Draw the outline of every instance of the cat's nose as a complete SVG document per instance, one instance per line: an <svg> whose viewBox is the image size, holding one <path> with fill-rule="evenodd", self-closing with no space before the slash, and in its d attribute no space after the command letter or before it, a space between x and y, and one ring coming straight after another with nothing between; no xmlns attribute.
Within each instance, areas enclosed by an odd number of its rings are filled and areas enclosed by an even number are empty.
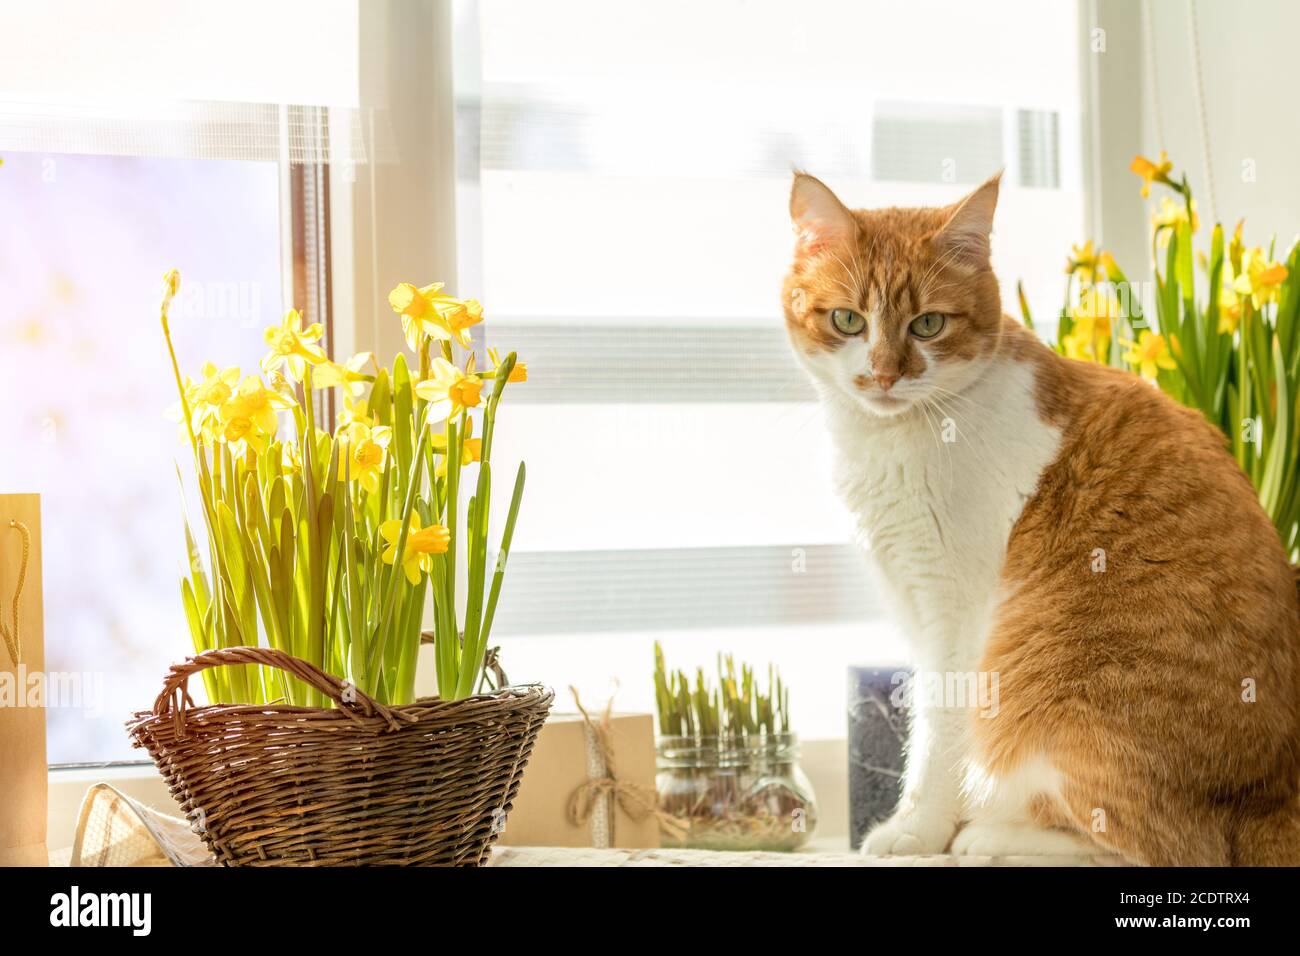
<svg viewBox="0 0 1300 956"><path fill-rule="evenodd" d="M873 373L873 379L878 386L884 391L888 392L898 380L900 376L896 373Z"/></svg>

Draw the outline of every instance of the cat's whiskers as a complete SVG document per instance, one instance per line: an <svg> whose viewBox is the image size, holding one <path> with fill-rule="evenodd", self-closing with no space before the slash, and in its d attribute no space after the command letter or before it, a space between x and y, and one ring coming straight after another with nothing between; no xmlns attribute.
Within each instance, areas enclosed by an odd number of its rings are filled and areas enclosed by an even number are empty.
<svg viewBox="0 0 1300 956"><path fill-rule="evenodd" d="M961 252L960 247L954 246L947 250L932 263L916 286L922 298L930 292L928 284L935 275L937 271L957 256Z"/></svg>
<svg viewBox="0 0 1300 956"><path fill-rule="evenodd" d="M852 297L855 305L860 305L863 300L865 290L862 284L861 274L856 272L847 265L833 249L827 249L828 253L844 271L855 284L856 288L850 286L841 279L835 279Z"/></svg>
<svg viewBox="0 0 1300 956"><path fill-rule="evenodd" d="M930 414L931 407L926 399L916 403L916 407L920 410L927 424L938 447L943 447L947 458L949 475L947 480L952 483L954 475L951 449L946 447L947 443L942 440L940 433L936 428Z"/></svg>
<svg viewBox="0 0 1300 956"><path fill-rule="evenodd" d="M939 411L954 422L958 429L958 437L972 437L979 443L980 449L972 443L971 450L979 465L985 468L987 474L994 475L1000 471L996 464L997 454L977 428L955 410L945 405L942 396L932 394L930 399Z"/></svg>
<svg viewBox="0 0 1300 956"><path fill-rule="evenodd" d="M993 414L992 410L987 406L961 393L952 390L937 384L932 384L930 387L945 397L962 401L967 403L975 409L988 414Z"/></svg>
<svg viewBox="0 0 1300 956"><path fill-rule="evenodd" d="M929 311L944 311L947 307L944 297L948 295L951 290L958 289L957 296L961 295L962 284L955 280L946 281L937 286L932 285L934 280L919 292L917 297L918 303L926 303L917 307Z"/></svg>
<svg viewBox="0 0 1300 956"><path fill-rule="evenodd" d="M857 280L859 287L862 291L862 303L865 308L866 303L865 297L868 290L868 286L865 269L859 249L855 249L852 259L857 275Z"/></svg>

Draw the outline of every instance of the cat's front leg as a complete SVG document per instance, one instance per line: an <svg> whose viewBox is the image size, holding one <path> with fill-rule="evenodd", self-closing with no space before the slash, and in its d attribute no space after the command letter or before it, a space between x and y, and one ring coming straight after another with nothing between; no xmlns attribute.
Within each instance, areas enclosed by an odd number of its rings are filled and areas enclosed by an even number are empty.
<svg viewBox="0 0 1300 956"><path fill-rule="evenodd" d="M941 707L942 702L918 701L915 692L912 700L913 720L908 741L903 793L898 807L892 816L875 827L865 836L861 848L862 854L875 856L939 854L945 851L955 835L962 815L961 772L965 743L966 714L963 709Z"/></svg>

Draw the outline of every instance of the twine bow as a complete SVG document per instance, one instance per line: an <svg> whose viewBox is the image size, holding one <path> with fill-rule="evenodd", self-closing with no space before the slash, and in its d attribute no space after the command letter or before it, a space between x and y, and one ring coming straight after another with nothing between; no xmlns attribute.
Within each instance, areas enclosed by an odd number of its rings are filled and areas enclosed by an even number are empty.
<svg viewBox="0 0 1300 956"><path fill-rule="evenodd" d="M30 554L30 531L21 521L10 520L9 527L20 531L23 543L22 554L17 583L12 603L12 623L9 628L0 620L0 631L13 664L17 668L22 656L22 648L19 630L19 615L20 601L25 582Z"/></svg>
<svg viewBox="0 0 1300 956"><path fill-rule="evenodd" d="M568 811L570 820L575 826L586 826L600 800L612 800L633 822L639 822L653 814L663 829L680 835L686 831L686 823L659 808L657 791L653 788L634 782L619 780L615 771L611 729L613 697L609 698L598 722L594 720L583 706L576 688L570 685L571 694L597 749L604 776L588 779L571 794ZM610 821L611 841L613 825L612 817Z"/></svg>

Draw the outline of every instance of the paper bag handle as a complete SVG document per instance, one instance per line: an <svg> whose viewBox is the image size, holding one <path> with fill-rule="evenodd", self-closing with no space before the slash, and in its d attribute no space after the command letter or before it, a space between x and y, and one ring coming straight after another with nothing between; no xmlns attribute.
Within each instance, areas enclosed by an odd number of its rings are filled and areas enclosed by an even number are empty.
<svg viewBox="0 0 1300 956"><path fill-rule="evenodd" d="M11 519L8 526L20 532L23 543L22 554L18 577L13 599L11 612L12 624L8 628L0 619L0 634L3 638L14 668L18 666L22 656L22 648L19 621L20 600L25 583L30 554L31 534L25 523Z"/></svg>

